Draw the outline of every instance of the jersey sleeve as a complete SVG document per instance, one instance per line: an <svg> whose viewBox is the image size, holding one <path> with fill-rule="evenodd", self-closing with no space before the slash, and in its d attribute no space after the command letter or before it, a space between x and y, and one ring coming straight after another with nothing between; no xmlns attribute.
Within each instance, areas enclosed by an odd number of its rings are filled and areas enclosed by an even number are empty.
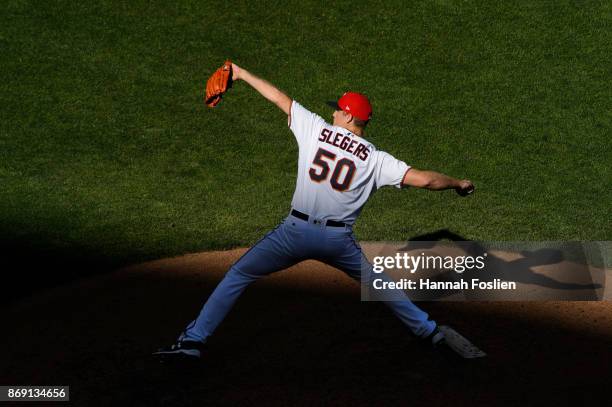
<svg viewBox="0 0 612 407"><path fill-rule="evenodd" d="M319 128L325 124L324 120L316 114L311 112L294 100L292 103L289 122L289 126L300 146L311 140L315 140L318 135Z"/></svg>
<svg viewBox="0 0 612 407"><path fill-rule="evenodd" d="M401 189L401 184L405 174L411 167L404 162L383 151L377 151L377 160L375 172L375 180L376 188L378 189L385 186L394 186Z"/></svg>

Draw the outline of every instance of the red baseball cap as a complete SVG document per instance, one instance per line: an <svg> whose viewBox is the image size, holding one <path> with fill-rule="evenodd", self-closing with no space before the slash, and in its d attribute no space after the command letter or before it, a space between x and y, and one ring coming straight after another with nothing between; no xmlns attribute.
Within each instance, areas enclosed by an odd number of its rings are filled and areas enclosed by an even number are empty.
<svg viewBox="0 0 612 407"><path fill-rule="evenodd" d="M367 121L370 120L372 113L372 107L367 97L361 93L351 92L346 92L337 102L333 101L326 103L337 110L342 110L356 117L361 120Z"/></svg>

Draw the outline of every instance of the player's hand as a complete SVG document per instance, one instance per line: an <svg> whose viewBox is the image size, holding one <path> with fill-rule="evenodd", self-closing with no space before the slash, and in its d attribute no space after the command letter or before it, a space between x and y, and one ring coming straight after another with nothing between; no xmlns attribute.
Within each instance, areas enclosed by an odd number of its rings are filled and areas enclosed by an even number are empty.
<svg viewBox="0 0 612 407"><path fill-rule="evenodd" d="M459 180L459 185L455 188L456 192L461 196L467 196L473 193L475 188L473 184L470 180L461 180L460 182Z"/></svg>
<svg viewBox="0 0 612 407"><path fill-rule="evenodd" d="M241 77L242 69L238 66L236 64L232 63L232 81L236 81L242 79Z"/></svg>

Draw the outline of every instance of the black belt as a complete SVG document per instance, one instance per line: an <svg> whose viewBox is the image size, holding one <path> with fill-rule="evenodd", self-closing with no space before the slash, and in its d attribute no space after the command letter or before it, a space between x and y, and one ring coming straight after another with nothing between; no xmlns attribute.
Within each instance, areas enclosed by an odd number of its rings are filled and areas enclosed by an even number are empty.
<svg viewBox="0 0 612 407"><path fill-rule="evenodd" d="M291 210L291 215L308 222L310 216L294 209ZM327 220L326 222L326 226L337 227L344 227L348 225L342 222L331 220ZM317 223L317 221L314 222Z"/></svg>

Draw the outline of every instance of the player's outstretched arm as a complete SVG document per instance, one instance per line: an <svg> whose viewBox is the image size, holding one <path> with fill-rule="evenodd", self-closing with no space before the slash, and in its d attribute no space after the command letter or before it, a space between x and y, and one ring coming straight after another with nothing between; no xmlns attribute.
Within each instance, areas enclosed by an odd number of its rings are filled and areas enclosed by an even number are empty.
<svg viewBox="0 0 612 407"><path fill-rule="evenodd" d="M438 190L455 189L458 194L462 196L466 196L470 194L474 191L474 186L470 180L460 180L437 172L420 170L412 168L407 171L402 182L402 186L410 186L432 190Z"/></svg>
<svg viewBox="0 0 612 407"><path fill-rule="evenodd" d="M233 74L232 79L233 81L242 80L246 82L267 99L279 107L285 114L290 115L292 99L273 85L267 81L232 63L232 68Z"/></svg>

